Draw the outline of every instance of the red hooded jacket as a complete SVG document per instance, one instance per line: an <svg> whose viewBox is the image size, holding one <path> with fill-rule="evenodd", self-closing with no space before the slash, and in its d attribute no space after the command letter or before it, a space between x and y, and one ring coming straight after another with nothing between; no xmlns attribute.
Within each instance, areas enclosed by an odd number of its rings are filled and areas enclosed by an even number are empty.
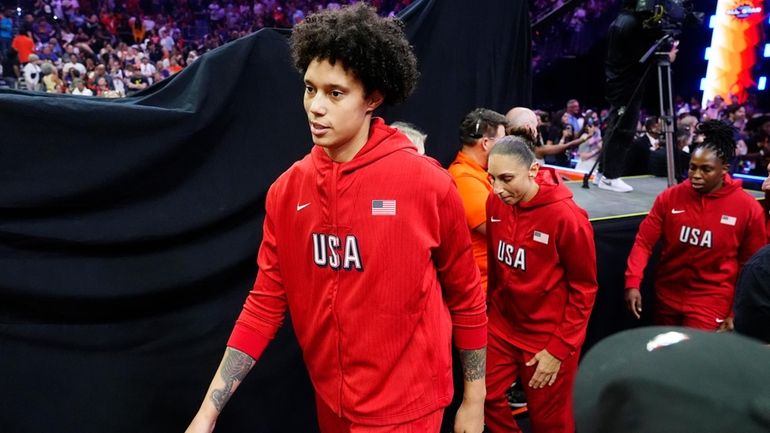
<svg viewBox="0 0 770 433"><path fill-rule="evenodd" d="M419 418L449 404L452 397L451 341L463 350L486 347L486 306L470 244L462 204L449 174L428 158L422 157L404 135L375 118L368 142L350 162L334 163L319 146L279 177L268 192L262 244L258 256L259 274L227 344L257 359L282 323L287 306L312 381L319 397L337 414L357 423L372 425L397 424Z"/></svg>
<svg viewBox="0 0 770 433"><path fill-rule="evenodd" d="M704 194L698 193L692 186L689 180L665 190L656 199L648 216L642 221L628 260L626 275L626 288L639 288L646 265L658 240L662 240L662 249L655 277L655 291L657 300L672 308L681 310L686 304L690 309L705 306L722 310L723 318L731 315L736 279L740 268L765 242L766 237L763 211L757 200L742 190L742 182L725 175L723 186L715 192Z"/></svg>
<svg viewBox="0 0 770 433"><path fill-rule="evenodd" d="M594 304L597 286L596 254L592 228L585 211L577 206L572 199L573 195L553 170L542 168L536 180L540 186L538 193L528 202L520 202L514 206L507 205L494 194L490 194L487 203L487 232L489 243L489 330L517 347L535 353L545 349L561 361L579 350L584 340L589 317Z"/></svg>

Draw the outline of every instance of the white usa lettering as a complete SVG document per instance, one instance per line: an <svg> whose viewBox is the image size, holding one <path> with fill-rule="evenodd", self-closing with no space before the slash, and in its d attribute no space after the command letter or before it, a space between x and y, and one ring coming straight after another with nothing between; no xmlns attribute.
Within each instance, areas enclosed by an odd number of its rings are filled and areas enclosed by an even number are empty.
<svg viewBox="0 0 770 433"><path fill-rule="evenodd" d="M313 262L320 267L328 267L334 270L338 269L363 271L363 265L360 250L357 239L354 235L347 235L345 238L345 244L342 251L340 239L336 235L320 233L312 233L313 253ZM340 252L343 252L341 257Z"/></svg>
<svg viewBox="0 0 770 433"><path fill-rule="evenodd" d="M693 228L683 225L680 230L679 240L681 243L701 247L712 248L712 232L709 230L701 230L697 228Z"/></svg>
<svg viewBox="0 0 770 433"><path fill-rule="evenodd" d="M526 251L522 248L517 249L512 245L500 240L498 244L497 255L497 260L512 268L521 270L522 271L526 271Z"/></svg>

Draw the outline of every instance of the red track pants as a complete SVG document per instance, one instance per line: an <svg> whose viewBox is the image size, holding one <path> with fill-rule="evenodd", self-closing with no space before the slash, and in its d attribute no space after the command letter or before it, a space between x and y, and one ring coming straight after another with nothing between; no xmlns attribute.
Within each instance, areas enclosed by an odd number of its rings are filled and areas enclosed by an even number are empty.
<svg viewBox="0 0 770 433"><path fill-rule="evenodd" d="M444 410L442 409L436 411L416 420L402 424L379 426L361 425L340 417L325 404L321 399L316 396L316 403L318 415L318 420L321 433L438 433L441 426Z"/></svg>
<svg viewBox="0 0 770 433"><path fill-rule="evenodd" d="M505 393L515 380L521 380L527 399L528 412L534 433L574 433L575 429L572 408L572 393L574 380L577 369L578 352L562 361L556 380L553 385L538 389L531 388L528 384L536 369L536 365L529 368L525 365L535 354L522 350L490 332L488 337L486 382L487 394L485 405L485 421L488 431L495 433L520 433L521 431L513 417Z"/></svg>

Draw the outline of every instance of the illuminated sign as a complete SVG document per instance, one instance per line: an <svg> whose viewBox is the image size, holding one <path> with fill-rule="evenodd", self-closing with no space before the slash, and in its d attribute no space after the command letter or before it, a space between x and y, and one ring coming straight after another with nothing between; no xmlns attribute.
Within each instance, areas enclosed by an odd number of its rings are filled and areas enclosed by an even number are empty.
<svg viewBox="0 0 770 433"><path fill-rule="evenodd" d="M758 6L754 7L748 4L743 4L733 9L727 10L726 13L727 15L734 16L738 18L743 19L747 18L753 15L758 14L762 12L762 8Z"/></svg>

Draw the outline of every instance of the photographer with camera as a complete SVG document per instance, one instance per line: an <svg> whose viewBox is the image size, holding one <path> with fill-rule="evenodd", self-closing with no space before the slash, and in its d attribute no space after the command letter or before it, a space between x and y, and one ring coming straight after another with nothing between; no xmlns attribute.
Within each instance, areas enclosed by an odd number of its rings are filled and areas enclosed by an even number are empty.
<svg viewBox="0 0 770 433"><path fill-rule="evenodd" d="M598 185L600 189L618 192L629 192L634 189L621 179L625 165L628 150L633 141L636 126L639 120L642 98L653 56L648 57L645 62L639 62L649 48L655 45L656 41L663 33L661 29L645 20L643 15L635 13L637 4L636 0L625 0L623 9L610 26L608 37L608 51L605 70L606 86L606 97L611 106L604 150L600 161L599 172L603 175ZM669 52L669 61L673 62L676 57L678 43L674 40Z"/></svg>

